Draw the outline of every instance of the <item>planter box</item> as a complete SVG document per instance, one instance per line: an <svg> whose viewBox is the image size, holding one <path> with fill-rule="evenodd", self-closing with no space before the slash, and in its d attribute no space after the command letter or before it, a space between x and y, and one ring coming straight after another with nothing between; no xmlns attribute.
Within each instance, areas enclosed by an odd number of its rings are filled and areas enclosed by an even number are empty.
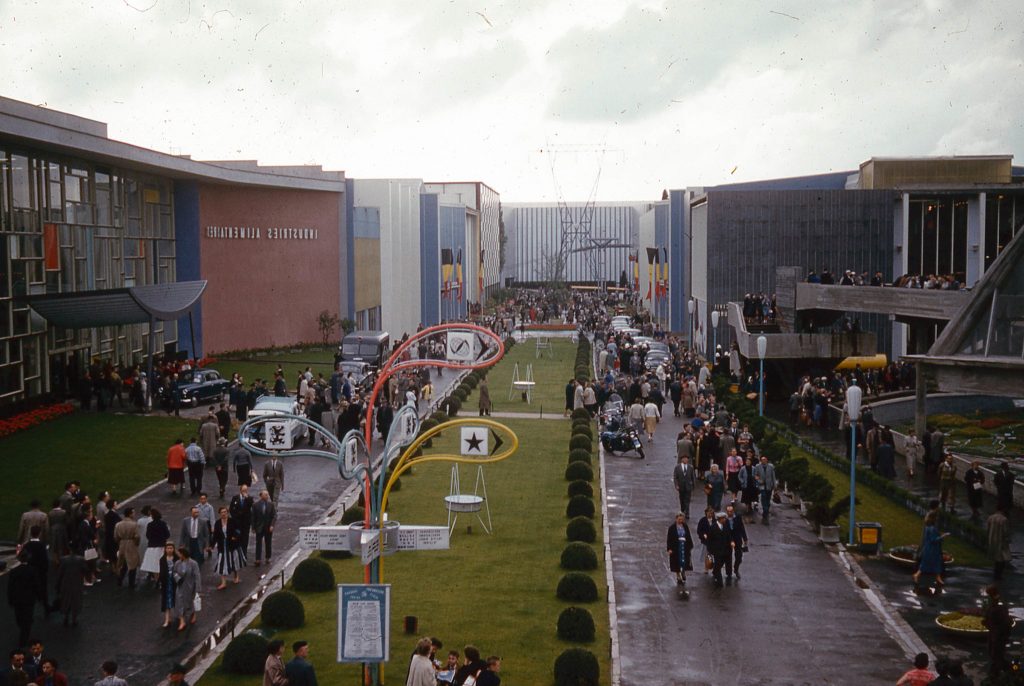
<svg viewBox="0 0 1024 686"><path fill-rule="evenodd" d="M822 525L819 531L819 538L823 543L832 544L838 544L840 535L839 528L837 525L830 526Z"/></svg>

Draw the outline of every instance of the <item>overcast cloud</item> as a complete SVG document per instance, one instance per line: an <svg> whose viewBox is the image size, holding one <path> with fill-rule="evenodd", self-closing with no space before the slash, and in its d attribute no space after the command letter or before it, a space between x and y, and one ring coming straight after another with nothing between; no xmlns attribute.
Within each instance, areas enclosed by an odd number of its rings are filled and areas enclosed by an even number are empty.
<svg viewBox="0 0 1024 686"><path fill-rule="evenodd" d="M265 164L317 163L355 177L422 177L428 180L481 180L496 188L507 202L571 199L638 200L659 199L662 189L851 169L870 156L1011 153L1024 165L1024 3L1019 0L775 0L641 1L517 2L228 0L0 0L0 94L107 122L113 138L201 159L256 159Z"/></svg>

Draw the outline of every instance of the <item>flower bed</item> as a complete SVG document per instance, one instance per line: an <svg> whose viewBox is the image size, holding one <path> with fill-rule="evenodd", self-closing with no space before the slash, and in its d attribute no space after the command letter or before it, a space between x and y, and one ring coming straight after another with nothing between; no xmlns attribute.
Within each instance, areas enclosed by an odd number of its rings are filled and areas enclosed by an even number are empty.
<svg viewBox="0 0 1024 686"><path fill-rule="evenodd" d="M575 331L577 327L571 324L553 323L551 324L530 324L525 327L525 331Z"/></svg>
<svg viewBox="0 0 1024 686"><path fill-rule="evenodd" d="M49 420L69 414L76 408L70 403L56 403L18 414L6 419L0 419L0 437L5 437L20 431L25 430Z"/></svg>

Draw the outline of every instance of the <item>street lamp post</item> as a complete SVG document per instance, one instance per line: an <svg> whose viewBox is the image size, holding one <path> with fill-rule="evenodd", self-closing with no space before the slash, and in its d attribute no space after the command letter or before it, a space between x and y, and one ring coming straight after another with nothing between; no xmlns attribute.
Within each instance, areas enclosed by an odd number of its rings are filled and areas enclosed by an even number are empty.
<svg viewBox="0 0 1024 686"><path fill-rule="evenodd" d="M757 351L760 362L759 381L759 416L763 416L764 404L764 360L767 349L767 338L763 335L756 338Z"/></svg>
<svg viewBox="0 0 1024 686"><path fill-rule="evenodd" d="M689 314L690 334L690 346L692 350L696 350L694 338L694 332L695 330L694 323L695 299L690 297L687 302L687 309Z"/></svg>
<svg viewBox="0 0 1024 686"><path fill-rule="evenodd" d="M713 347L711 352L713 368L717 362L717 327L719 323L721 314L716 308L711 313L711 320L713 332Z"/></svg>
<svg viewBox="0 0 1024 686"><path fill-rule="evenodd" d="M856 424L859 418L862 398L862 389L854 383L848 387L846 394L846 403L851 435L850 485L849 543L850 547L854 544L856 471L857 453L856 446L857 429Z"/></svg>

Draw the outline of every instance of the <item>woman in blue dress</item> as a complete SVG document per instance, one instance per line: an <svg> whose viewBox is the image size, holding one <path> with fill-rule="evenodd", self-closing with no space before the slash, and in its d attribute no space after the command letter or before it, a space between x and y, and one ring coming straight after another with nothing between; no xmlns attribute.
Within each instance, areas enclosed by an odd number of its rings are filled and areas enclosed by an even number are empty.
<svg viewBox="0 0 1024 686"><path fill-rule="evenodd" d="M176 584L173 571L175 562L179 559L173 542L166 542L163 548L162 555L159 562L159 583L161 602L161 609L164 613L165 620L163 624L164 629L170 625L172 612L175 606Z"/></svg>
<svg viewBox="0 0 1024 686"><path fill-rule="evenodd" d="M914 584L918 584L921 574L935 575L936 584L940 586L945 585L942 577L944 566L942 546L942 541L949 533L940 533L937 524L938 514L931 511L924 519L924 530L919 551L919 563L917 571L913 575Z"/></svg>
<svg viewBox="0 0 1024 686"><path fill-rule="evenodd" d="M713 508L716 512L720 510L725 489L725 479L717 464L712 464L710 469L705 476L707 486L710 486L710 491L707 492L707 502L709 507Z"/></svg>

